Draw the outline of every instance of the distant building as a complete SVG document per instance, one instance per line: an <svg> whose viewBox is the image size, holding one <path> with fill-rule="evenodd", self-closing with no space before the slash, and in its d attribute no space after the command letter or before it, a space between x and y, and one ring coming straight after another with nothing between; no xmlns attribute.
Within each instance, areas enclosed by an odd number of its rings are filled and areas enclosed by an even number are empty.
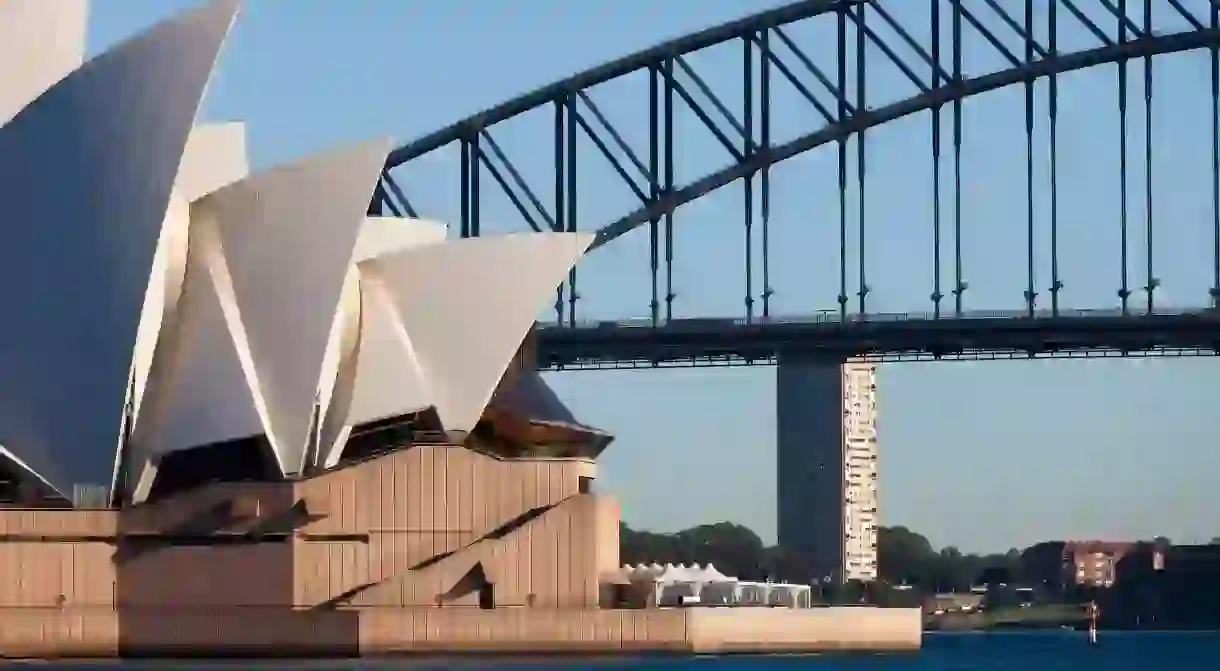
<svg viewBox="0 0 1220 671"><path fill-rule="evenodd" d="M1095 541L1056 541L1040 543L1022 553L1023 570L1028 581L1047 589L1058 591L1074 586L1093 587L1111 587L1118 576L1118 566L1123 557L1134 549L1135 543Z"/></svg>
<svg viewBox="0 0 1220 671"><path fill-rule="evenodd" d="M1065 550L1065 567L1071 577L1069 581L1077 585L1095 587L1109 587L1113 585L1117 576L1116 568L1122 557L1133 549L1134 544L1129 542L1084 541L1084 542L1067 542Z"/></svg>
<svg viewBox="0 0 1220 671"><path fill-rule="evenodd" d="M842 583L851 580L870 581L877 578L877 436L876 365L862 362L834 363L783 356L777 375L778 431L778 523L780 544L802 556L814 577Z"/></svg>

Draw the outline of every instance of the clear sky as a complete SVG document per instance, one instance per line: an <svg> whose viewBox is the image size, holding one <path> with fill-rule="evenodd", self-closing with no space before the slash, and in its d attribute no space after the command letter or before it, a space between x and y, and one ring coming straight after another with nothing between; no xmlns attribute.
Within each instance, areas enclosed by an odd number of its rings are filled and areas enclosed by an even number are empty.
<svg viewBox="0 0 1220 671"><path fill-rule="evenodd" d="M1134 538L1166 535L1180 542L1220 536L1220 437L1215 360L1186 360L897 364L883 366L880 384L882 521L916 528L937 544L992 551L1051 538ZM249 0L207 98L205 118L248 121L253 163L263 166L341 143L385 134L404 142L540 85L677 35L780 4L775 0L581 0ZM602 483L622 500L624 519L634 526L664 530L723 520L739 522L774 540L774 370L754 368L729 370L559 373L548 378L579 416L620 436L602 460ZM1154 258L1164 289L1158 304L1204 304L1211 271L1210 105L1208 59L1198 52L1156 60ZM1108 307L1117 301L1118 170L1115 68L1108 66L1063 77L1060 102L1060 259L1065 307ZM967 104L963 264L972 309L1011 309L1023 305L1025 244L1023 94L1018 88L988 95ZM929 125L926 113L874 131L868 142L867 228L870 311L922 311L930 308L932 265ZM775 172L772 269L777 314L834 308L838 273L836 158L832 147L787 162ZM675 270L679 316L741 315L743 306L741 188L738 184L680 210ZM581 266L581 317L618 318L648 314L647 235L636 233L592 255ZM95 0L89 42L95 51L194 0ZM404 173L407 189L427 217L456 222L456 159L439 151ZM582 150L581 223L590 229L628 212L630 195L588 147ZM541 190L549 183L549 114L497 130L497 140ZM641 81L610 85L596 100L643 156L648 138ZM1132 64L1131 246L1138 251L1144 241L1142 66ZM690 115L680 116L679 183L726 165L728 158ZM1037 119L1038 287L1045 299L1049 281L1045 116ZM691 59L710 84L738 102L740 45ZM909 96L916 90L872 48L868 94L872 106ZM821 123L813 109L777 85L776 137L782 141ZM831 22L790 32L828 72L833 70ZM503 197L486 196L484 231L525 230ZM927 35L926 3L884 1L919 36ZM970 74L1003 66L996 53L975 38L966 51ZM1063 16L1060 50L1092 47L1087 34ZM1132 286L1143 285L1143 254L1133 251ZM1180 30L1183 22L1158 14L1158 31ZM953 266L941 270L948 292ZM1094 0L1081 5L1100 20Z"/></svg>

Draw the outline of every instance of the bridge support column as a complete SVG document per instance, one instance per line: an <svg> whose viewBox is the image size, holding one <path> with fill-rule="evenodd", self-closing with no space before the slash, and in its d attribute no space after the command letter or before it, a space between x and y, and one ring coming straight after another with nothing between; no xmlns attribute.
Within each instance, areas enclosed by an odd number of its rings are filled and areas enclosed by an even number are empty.
<svg viewBox="0 0 1220 671"><path fill-rule="evenodd" d="M784 353L780 356L777 374L777 509L779 545L799 557L813 577L839 584L848 580L871 580L877 577L877 522L875 365L816 356Z"/></svg>

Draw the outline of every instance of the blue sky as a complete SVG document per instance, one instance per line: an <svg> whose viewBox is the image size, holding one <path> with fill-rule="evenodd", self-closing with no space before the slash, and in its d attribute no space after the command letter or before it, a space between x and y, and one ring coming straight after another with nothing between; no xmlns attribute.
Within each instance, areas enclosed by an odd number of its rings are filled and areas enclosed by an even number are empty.
<svg viewBox="0 0 1220 671"><path fill-rule="evenodd" d="M938 543L983 550L1022 546L1046 538L1133 538L1165 535L1182 542L1220 536L1220 414L1216 414L1216 361L1194 360L989 362L885 365L880 373L882 522L912 526ZM511 3L468 0L248 0L204 107L207 119L243 119L249 124L252 160L259 167L352 140L387 135L403 142L540 85L665 39L781 3L768 1L520 0ZM663 530L722 520L741 522L774 539L774 370L760 369L560 373L549 380L580 416L620 436L603 460L601 481L621 499L624 518L634 526ZM1208 60L1198 52L1156 60L1154 258L1163 287L1158 304L1203 304L1211 274L1210 102ZM1060 100L1060 255L1065 307L1112 307L1118 276L1115 70L1112 65L1063 77ZM1023 93L1006 89L967 104L963 243L969 308L1010 310L1023 305L1025 242ZM869 137L866 224L871 311L928 311L931 288L931 179L927 114L878 129ZM775 313L798 313L833 307L838 288L836 158L832 147L788 161L775 172L772 256ZM675 268L678 316L743 314L741 189L738 184L679 211ZM610 318L648 314L647 236L637 232L590 256L581 266L581 317ZM95 0L89 41L94 51L194 2L187 0ZM407 189L425 216L456 222L456 159L438 151L403 173ZM628 211L629 194L589 148L582 151L581 222L590 229ZM548 184L550 133L547 115L497 129L497 139L528 178ZM1144 241L1142 66L1132 65L1130 245L1138 251ZM639 152L647 150L642 83L630 80L609 85L595 98ZM728 158L690 115L680 116L678 182L687 182L726 164ZM1049 276L1045 116L1037 119L1038 285L1045 298ZM732 101L739 92L739 46L691 59L705 79ZM913 86L871 49L868 97L874 106L912 95ZM817 127L816 111L777 85L776 135L781 141ZM818 62L830 69L831 22L790 31ZM485 197L484 231L525 229L502 197ZM1003 63L977 38L967 48L968 72L979 74ZM928 34L921 4L886 2L918 36ZM1087 34L1062 18L1061 50L1092 47ZM1143 256L1133 251L1132 286L1143 284ZM951 201L946 199L944 253L950 255ZM1183 22L1161 14L1159 31L1179 30ZM946 292L954 272L947 262L941 270ZM857 241L852 233L850 268L855 266Z"/></svg>

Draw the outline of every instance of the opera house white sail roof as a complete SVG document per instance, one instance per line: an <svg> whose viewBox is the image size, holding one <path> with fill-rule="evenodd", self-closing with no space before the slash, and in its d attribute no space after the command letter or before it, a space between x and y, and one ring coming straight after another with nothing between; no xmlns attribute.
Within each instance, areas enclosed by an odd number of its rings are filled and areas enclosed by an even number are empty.
<svg viewBox="0 0 1220 671"><path fill-rule="evenodd" d="M249 171L244 128L240 123L200 124L196 117L220 49L238 12L239 0L215 0L157 25L82 64L86 1L10 0L0 5L0 60L21 65L0 70L0 307L6 318L0 333L0 464L51 497L71 498L74 485L104 486L112 499L143 500L166 456L245 439L277 478L303 475L338 464L352 427L425 409L434 411L445 432L457 436L473 431L549 295L591 244L591 235L551 233L447 241L443 224L364 215L390 145L385 139L342 147L271 169Z"/></svg>

